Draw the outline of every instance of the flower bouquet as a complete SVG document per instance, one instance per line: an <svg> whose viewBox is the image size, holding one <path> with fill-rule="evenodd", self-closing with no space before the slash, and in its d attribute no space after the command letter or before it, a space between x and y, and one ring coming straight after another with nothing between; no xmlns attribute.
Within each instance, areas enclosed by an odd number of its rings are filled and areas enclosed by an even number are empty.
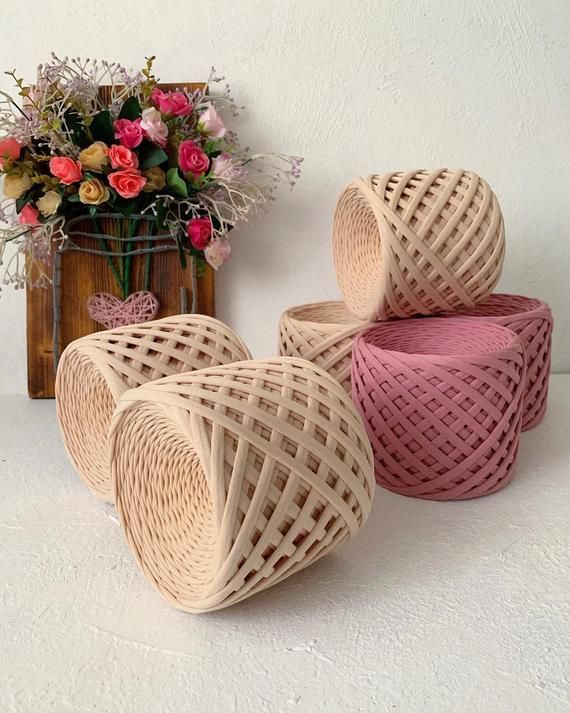
<svg viewBox="0 0 570 713"><path fill-rule="evenodd" d="M35 85L27 87L14 71L8 73L14 80L20 100L0 92L0 174L4 176L0 220L9 226L0 230L0 260L9 244L14 247L5 263L4 284L44 286L54 282L50 258L54 241L73 241L74 234L92 237L105 259L123 300L131 293L131 265L134 254L147 254L144 286L147 290L157 235L178 251L182 270L190 257L199 274L207 263L217 270L230 256L229 232L256 207L266 205L273 199L276 186L282 178L292 186L300 174L301 159L280 154L256 154L241 147L235 133L227 128L223 113L238 113L227 84L217 94L213 88L224 79L213 75L195 91L163 91L153 73L153 56L139 73L129 73L121 64L52 56L48 64L40 65ZM110 218L121 223L121 230L106 231Z"/></svg>

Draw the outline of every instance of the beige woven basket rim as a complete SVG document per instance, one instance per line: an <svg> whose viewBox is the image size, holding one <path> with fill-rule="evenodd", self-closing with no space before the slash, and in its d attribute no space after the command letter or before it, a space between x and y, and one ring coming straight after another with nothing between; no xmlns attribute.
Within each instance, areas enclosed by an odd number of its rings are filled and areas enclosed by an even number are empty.
<svg viewBox="0 0 570 713"><path fill-rule="evenodd" d="M328 301L314 302L297 305L289 308L282 313L280 320L288 319L292 321L314 326L321 327L331 326L338 327L348 327L368 324L365 320L362 320L351 312L347 305L341 300L326 300ZM332 319L315 319L315 314L309 314L319 311L330 310L332 311L337 310L343 310L350 321L340 321Z"/></svg>

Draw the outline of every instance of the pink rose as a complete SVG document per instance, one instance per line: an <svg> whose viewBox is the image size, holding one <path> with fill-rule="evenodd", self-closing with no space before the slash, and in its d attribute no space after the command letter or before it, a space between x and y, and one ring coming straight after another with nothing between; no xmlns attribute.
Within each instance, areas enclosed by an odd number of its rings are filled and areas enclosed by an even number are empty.
<svg viewBox="0 0 570 713"><path fill-rule="evenodd" d="M205 249L205 256L208 263L216 270L230 257L231 252L231 248L228 240L213 240Z"/></svg>
<svg viewBox="0 0 570 713"><path fill-rule="evenodd" d="M68 185L80 181L82 177L82 164L77 160L67 157L53 157L49 163L49 168L52 175L59 179L63 185Z"/></svg>
<svg viewBox="0 0 570 713"><path fill-rule="evenodd" d="M128 170L119 171L109 174L108 179L110 186L122 197L126 199L136 198L142 190L147 180L144 176L142 176L140 171L133 169L126 169Z"/></svg>
<svg viewBox="0 0 570 713"><path fill-rule="evenodd" d="M214 138L221 138L226 134L226 129L221 118L213 106L210 103L207 108L199 117L198 127L200 130Z"/></svg>
<svg viewBox="0 0 570 713"><path fill-rule="evenodd" d="M163 92L156 86L151 95L151 100L156 107L164 114L169 114L173 116L186 116L193 110L193 106L184 92Z"/></svg>
<svg viewBox="0 0 570 713"><path fill-rule="evenodd" d="M212 225L210 219L206 217L202 217L189 220L186 227L187 234L190 239L193 246L198 250L203 250L208 244L210 240L212 232Z"/></svg>
<svg viewBox="0 0 570 713"><path fill-rule="evenodd" d="M137 169L139 165L139 160L136 154L130 149L122 145L114 144L108 149L108 156L113 169Z"/></svg>
<svg viewBox="0 0 570 713"><path fill-rule="evenodd" d="M0 141L0 169L3 169L3 159L17 160L20 156L21 150L24 147L14 137L8 137Z"/></svg>
<svg viewBox="0 0 570 713"><path fill-rule="evenodd" d="M229 153L223 153L212 160L211 171L217 178L223 178L227 181L237 181L245 179L247 174L246 170L243 166L236 164Z"/></svg>
<svg viewBox="0 0 570 713"><path fill-rule="evenodd" d="M20 212L19 217L19 223L25 225L35 225L39 223L39 212L38 208L31 203L27 203Z"/></svg>
<svg viewBox="0 0 570 713"><path fill-rule="evenodd" d="M201 175L207 171L209 164L209 158L196 143L190 140L186 140L180 144L178 152L178 163L183 172L190 172L197 176Z"/></svg>
<svg viewBox="0 0 570 713"><path fill-rule="evenodd" d="M143 110L140 126L149 140L161 146L165 146L167 141L168 132L168 128L162 120L160 112L153 107Z"/></svg>
<svg viewBox="0 0 570 713"><path fill-rule="evenodd" d="M131 121L127 119L119 119L114 122L115 134L114 133L115 138L119 140L122 145L128 148L134 148L142 143L143 137L143 131L140 125L142 120L139 118L134 121Z"/></svg>

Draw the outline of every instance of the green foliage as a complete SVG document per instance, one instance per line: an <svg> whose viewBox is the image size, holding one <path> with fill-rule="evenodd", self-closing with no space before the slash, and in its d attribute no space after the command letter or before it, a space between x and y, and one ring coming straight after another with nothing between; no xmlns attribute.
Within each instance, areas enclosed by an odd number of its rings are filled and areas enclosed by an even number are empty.
<svg viewBox="0 0 570 713"><path fill-rule="evenodd" d="M225 140L223 139L213 139L209 140L204 143L203 148L204 152L211 158L215 158L225 151L227 147Z"/></svg>
<svg viewBox="0 0 570 713"><path fill-rule="evenodd" d="M160 147L145 140L138 149L139 160L141 169L145 170L153 167L158 166L168 160L166 152Z"/></svg>
<svg viewBox="0 0 570 713"><path fill-rule="evenodd" d="M133 121L142 116L142 112L141 107L139 102L136 97L132 96L127 99L123 105L120 112L119 117L121 119L127 119Z"/></svg>
<svg viewBox="0 0 570 713"><path fill-rule="evenodd" d="M72 108L66 110L63 116L66 132L70 137L74 144L80 147L85 147L89 144L89 140L83 120L80 114Z"/></svg>
<svg viewBox="0 0 570 713"><path fill-rule="evenodd" d="M114 131L111 114L108 110L104 110L94 116L89 127L94 141L101 141L109 145L114 142Z"/></svg>
<svg viewBox="0 0 570 713"><path fill-rule="evenodd" d="M119 198L116 201L116 206L119 212L123 214L126 217L130 217L135 210L136 200L127 200Z"/></svg>
<svg viewBox="0 0 570 713"><path fill-rule="evenodd" d="M184 197L188 197L188 188L186 183L180 174L177 168L171 168L167 173L167 185L176 193Z"/></svg>

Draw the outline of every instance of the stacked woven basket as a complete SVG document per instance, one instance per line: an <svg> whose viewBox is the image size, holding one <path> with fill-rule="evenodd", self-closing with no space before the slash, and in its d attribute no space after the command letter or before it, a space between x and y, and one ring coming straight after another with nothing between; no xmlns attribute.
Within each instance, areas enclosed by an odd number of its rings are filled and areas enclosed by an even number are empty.
<svg viewBox="0 0 570 713"><path fill-rule="evenodd" d="M504 224L499 204L488 184L473 172L440 170L393 173L354 180L340 195L334 218L333 249L336 272L344 301L297 306L284 313L280 323L280 354L299 355L320 365L336 377L351 395L364 421L373 448L377 483L401 494L433 499L462 499L488 494L504 486L513 476L520 431L537 425L546 411L553 315L543 301L517 295L491 294L501 274L505 250Z"/></svg>
<svg viewBox="0 0 570 713"><path fill-rule="evenodd" d="M309 565L358 532L370 514L376 481L401 494L434 499L470 498L497 491L512 478L521 430L538 424L546 409L552 325L550 310L541 300L491 293L500 275L504 253L504 228L498 201L487 184L472 172L443 170L392 174L356 180L342 192L334 218L334 258L344 301L305 305L287 310L280 322L280 357L254 361L244 343L225 324L204 315L183 315L89 335L69 345L60 360L56 383L57 410L66 450L81 478L98 497L115 504L130 548L146 577L171 604L190 612L210 611L236 603Z"/></svg>

